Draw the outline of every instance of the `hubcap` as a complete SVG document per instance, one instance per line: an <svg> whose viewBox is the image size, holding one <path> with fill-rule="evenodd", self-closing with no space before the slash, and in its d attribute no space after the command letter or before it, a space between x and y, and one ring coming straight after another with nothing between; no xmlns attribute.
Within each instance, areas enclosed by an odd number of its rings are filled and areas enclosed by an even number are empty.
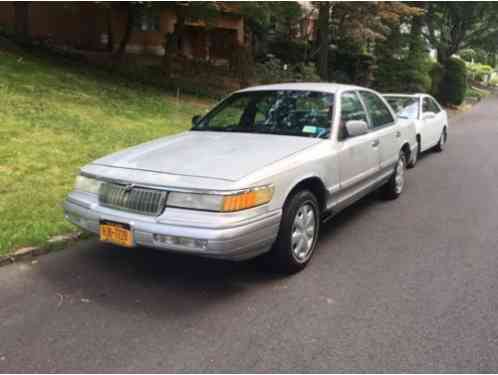
<svg viewBox="0 0 498 375"><path fill-rule="evenodd" d="M301 263L306 261L310 257L314 242L316 233L316 223L315 212L313 208L310 204L306 203L300 207L297 212L293 224L291 238L291 247L294 258Z"/></svg>
<svg viewBox="0 0 498 375"><path fill-rule="evenodd" d="M402 158L400 158L397 165L396 169L395 182L395 189L397 194L399 194L402 192L404 185L404 162Z"/></svg>

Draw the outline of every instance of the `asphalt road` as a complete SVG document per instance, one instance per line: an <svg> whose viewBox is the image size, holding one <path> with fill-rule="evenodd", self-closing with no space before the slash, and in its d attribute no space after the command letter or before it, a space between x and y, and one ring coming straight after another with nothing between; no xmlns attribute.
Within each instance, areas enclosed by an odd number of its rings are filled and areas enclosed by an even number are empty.
<svg viewBox="0 0 498 375"><path fill-rule="evenodd" d="M428 371L498 371L498 98L490 98L452 121L449 143L444 154L427 153L408 175L407 188L400 199L387 203L371 195L326 224L314 260L306 270L292 277L275 276L261 270L258 263L231 263L170 254L141 249L129 250L88 240L63 251L41 257L34 263L13 264L0 269L0 371L108 371L243 370Z"/></svg>

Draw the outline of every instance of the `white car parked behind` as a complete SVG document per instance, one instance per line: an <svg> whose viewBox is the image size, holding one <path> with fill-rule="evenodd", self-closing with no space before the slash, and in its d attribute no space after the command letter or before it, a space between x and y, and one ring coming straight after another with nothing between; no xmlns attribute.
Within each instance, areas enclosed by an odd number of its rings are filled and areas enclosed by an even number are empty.
<svg viewBox="0 0 498 375"><path fill-rule="evenodd" d="M397 114L399 118L414 120L417 137L418 151L409 166L414 166L421 152L434 148L440 152L444 150L448 135L448 117L446 112L432 96L425 94L415 94L411 95L401 94L385 94L384 97L388 102Z"/></svg>

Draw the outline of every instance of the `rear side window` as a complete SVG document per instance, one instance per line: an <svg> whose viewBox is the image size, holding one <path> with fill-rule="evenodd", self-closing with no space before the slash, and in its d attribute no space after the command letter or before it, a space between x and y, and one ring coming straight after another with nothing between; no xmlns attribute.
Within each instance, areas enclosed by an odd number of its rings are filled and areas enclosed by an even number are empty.
<svg viewBox="0 0 498 375"><path fill-rule="evenodd" d="M360 120L364 121L368 123L367 115L363 106L357 95L353 92L347 92L341 95L341 122L345 123L352 120Z"/></svg>
<svg viewBox="0 0 498 375"><path fill-rule="evenodd" d="M381 127L394 122L394 119L389 109L385 103L375 94L370 92L365 91L361 91L360 94L366 105L368 113L369 113L373 128Z"/></svg>
<svg viewBox="0 0 498 375"><path fill-rule="evenodd" d="M433 108L432 112L437 113L439 113L441 110L438 104L431 98L429 98L432 109Z"/></svg>
<svg viewBox="0 0 498 375"><path fill-rule="evenodd" d="M423 112L433 112L433 109L430 101L429 98L425 97L423 100Z"/></svg>

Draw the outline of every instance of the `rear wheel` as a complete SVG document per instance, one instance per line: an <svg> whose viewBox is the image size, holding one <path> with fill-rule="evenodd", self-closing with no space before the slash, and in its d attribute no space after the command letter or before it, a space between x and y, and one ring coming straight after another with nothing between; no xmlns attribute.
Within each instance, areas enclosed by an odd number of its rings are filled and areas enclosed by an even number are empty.
<svg viewBox="0 0 498 375"><path fill-rule="evenodd" d="M417 138L416 144L416 148L411 159L407 165L407 168L414 168L419 158L420 152L420 140Z"/></svg>
<svg viewBox="0 0 498 375"><path fill-rule="evenodd" d="M385 199L390 199L390 200L398 198L401 194L404 188L405 182L406 156L402 150L399 155L398 163L397 161L396 165L395 170L393 174L386 185L384 185L382 193Z"/></svg>
<svg viewBox="0 0 498 375"><path fill-rule="evenodd" d="M275 244L270 255L273 268L277 271L289 274L295 273L305 268L311 259L317 244L320 222L320 212L318 202L314 194L307 190L302 190L295 193L289 198L284 207L282 219L278 236Z"/></svg>
<svg viewBox="0 0 498 375"><path fill-rule="evenodd" d="M443 152L447 141L447 133L446 128L444 128L441 134L438 144L436 145L435 150L438 152Z"/></svg>

